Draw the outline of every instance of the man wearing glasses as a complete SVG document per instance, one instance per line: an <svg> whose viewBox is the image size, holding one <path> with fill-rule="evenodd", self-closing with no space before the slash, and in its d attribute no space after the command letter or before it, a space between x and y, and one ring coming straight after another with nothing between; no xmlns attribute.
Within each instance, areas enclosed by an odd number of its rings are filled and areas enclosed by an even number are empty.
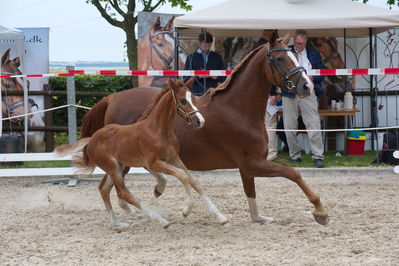
<svg viewBox="0 0 399 266"><path fill-rule="evenodd" d="M304 98L300 98L294 94L284 92L282 93L283 99L284 129L298 129L298 113L301 113L306 129L313 130L320 130L320 119L318 111L318 104L317 97L325 95L325 89L323 88L322 81L325 76L316 76L310 77L313 81L315 91L309 96ZM325 67L318 51L309 45L307 45L308 39L308 35L306 31L302 30L297 30L294 35L294 45L289 47L298 55L299 64L304 67L306 71L313 69L324 69ZM324 168L323 157L324 149L322 139L322 135L320 131L307 131L308 135L313 159L315 167L320 168ZM293 162L302 162L301 158L302 150L297 138L295 131L287 131L286 134L291 160Z"/></svg>
<svg viewBox="0 0 399 266"><path fill-rule="evenodd" d="M211 48L213 41L213 37L211 33L207 32L202 32L199 36L199 46L195 52L189 55L185 63L185 70L224 70L225 68L224 64L220 55L217 53L211 50ZM192 88L192 93L198 96L203 95L209 88L218 86L218 84L224 81L226 77L222 76L196 76ZM185 80L187 80L191 77L185 77Z"/></svg>

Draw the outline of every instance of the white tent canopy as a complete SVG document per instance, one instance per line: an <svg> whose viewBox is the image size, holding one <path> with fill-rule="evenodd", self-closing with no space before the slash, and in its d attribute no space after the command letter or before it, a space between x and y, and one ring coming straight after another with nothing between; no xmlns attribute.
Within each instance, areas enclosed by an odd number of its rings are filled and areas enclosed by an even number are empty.
<svg viewBox="0 0 399 266"><path fill-rule="evenodd" d="M25 39L24 34L22 31L15 29L7 28L0 25L0 40L9 40L14 41L16 42L17 52L20 59L20 62L21 72L24 73L24 65L25 43ZM25 78L23 83L24 91L24 99L25 113L27 113L28 100L27 83L26 79ZM26 152L27 142L27 123L28 121L26 116L25 119L25 150ZM2 123L0 120L0 136L2 135ZM2 110L1 108L0 111L0 119L3 117ZM1 97L1 92L0 95L0 101L2 100ZM0 77L1 75L1 67L0 69ZM0 85L1 83L1 77L0 79Z"/></svg>
<svg viewBox="0 0 399 266"><path fill-rule="evenodd" d="M381 32L393 27L399 26L399 12L387 9L364 4L360 2L354 2L351 0L244 0L230 0L205 9L175 18L174 24L176 28L184 28L185 31L197 31L202 28L204 28L212 33L216 36L250 36L257 37L261 36L261 30L266 29L278 29L282 35L286 30L302 29L306 29L311 36L333 36L338 37L346 35L348 37L361 36L365 36L369 35L369 28L374 28L377 32Z"/></svg>

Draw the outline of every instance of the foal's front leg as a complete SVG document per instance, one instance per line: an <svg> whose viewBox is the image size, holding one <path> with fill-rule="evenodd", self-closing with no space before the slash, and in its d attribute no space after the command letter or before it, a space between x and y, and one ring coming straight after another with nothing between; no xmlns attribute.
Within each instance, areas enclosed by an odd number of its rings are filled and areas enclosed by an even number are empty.
<svg viewBox="0 0 399 266"><path fill-rule="evenodd" d="M189 177L185 172L185 171L167 163L164 161L157 159L153 164L148 167L151 171L159 172L172 175L176 177L183 185L185 189L187 197L186 198L185 205L182 212L184 216L188 216L192 209L194 205L194 201L191 193L189 181Z"/></svg>
<svg viewBox="0 0 399 266"><path fill-rule="evenodd" d="M182 162L180 158L178 158L176 163L177 167L178 167L185 171L185 173L189 176L189 180L190 184L199 194L202 200L203 200L207 207L208 211L216 216L220 224L223 225L228 223L228 219L222 214L209 198L205 193L199 181L199 180L189 173L183 162Z"/></svg>

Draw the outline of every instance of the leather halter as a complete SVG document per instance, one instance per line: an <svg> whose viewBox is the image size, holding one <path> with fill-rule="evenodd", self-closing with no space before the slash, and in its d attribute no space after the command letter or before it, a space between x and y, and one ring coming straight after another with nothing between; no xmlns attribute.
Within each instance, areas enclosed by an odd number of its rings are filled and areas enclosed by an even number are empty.
<svg viewBox="0 0 399 266"><path fill-rule="evenodd" d="M172 94L174 101L176 105L176 109L179 114L183 117L188 124L189 125L193 124L192 123L190 119L191 116L196 113L200 111L199 110L195 110L193 111L187 112L182 108L178 102L175 94L173 90L172 89Z"/></svg>
<svg viewBox="0 0 399 266"><path fill-rule="evenodd" d="M152 35L151 34L149 35L150 51L150 60L152 68L155 69L153 65L152 54L153 54L152 51L154 51L164 64L165 65L165 69L170 69L171 67L170 65L174 59L174 55L173 54L171 55L167 58L163 56L156 46L152 40L155 37L160 34L168 34L173 33L170 31L160 31Z"/></svg>
<svg viewBox="0 0 399 266"><path fill-rule="evenodd" d="M301 66L295 67L287 72L281 67L279 63L275 61L272 55L273 53L278 51L291 52L292 50L288 48L277 48L270 50L269 50L267 44L266 46L266 51L267 55L276 84L277 84L277 82L274 74L274 70L275 68L281 78L285 83L285 88L289 90L287 91L290 93L295 93L295 91L294 91L297 86L302 72L306 72L305 68ZM290 80L289 77L297 73L299 73L298 77L295 83ZM284 75L284 71L286 72Z"/></svg>

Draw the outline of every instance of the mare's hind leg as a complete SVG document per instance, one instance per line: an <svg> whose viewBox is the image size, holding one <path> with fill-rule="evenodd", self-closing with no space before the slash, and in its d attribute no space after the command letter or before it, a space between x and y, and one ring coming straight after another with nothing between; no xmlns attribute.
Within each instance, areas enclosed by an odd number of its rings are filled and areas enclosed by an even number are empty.
<svg viewBox="0 0 399 266"><path fill-rule="evenodd" d="M161 224L165 229L169 227L171 223L162 217L156 212L140 204L140 203L130 192L126 187L123 176L121 171L120 170L118 171L114 171L109 173L115 185L117 193L119 198L133 205L139 209L140 209L153 220L156 220L161 223Z"/></svg>
<svg viewBox="0 0 399 266"><path fill-rule="evenodd" d="M181 169L169 164L164 161L158 160L156 160L153 164L149 166L149 169L156 172L161 172L163 173L172 175L179 179L179 180L183 185L185 189L187 197L186 198L185 204L182 212L184 216L188 216L191 211L194 205L194 201L192 196L191 193L189 181L189 177L184 170Z"/></svg>
<svg viewBox="0 0 399 266"><path fill-rule="evenodd" d="M223 225L228 223L228 220L218 209L205 193L198 179L189 173L188 170L183 163L179 157L176 166L184 170L189 177L189 182L190 184L199 194L202 200L203 200L207 207L208 211L216 216L219 222L219 223Z"/></svg>
<svg viewBox="0 0 399 266"><path fill-rule="evenodd" d="M158 173L146 168L149 172L151 174L155 177L157 181L157 185L155 185L154 190L154 195L157 199L160 195L161 196L165 189L166 188L167 180L166 176L161 173Z"/></svg>
<svg viewBox="0 0 399 266"><path fill-rule="evenodd" d="M110 216L112 224L117 227L126 227L129 225L126 223L120 222L116 217L114 211L113 211L110 199L110 192L114 184L111 178L106 174L103 178L98 187L101 195L108 214Z"/></svg>
<svg viewBox="0 0 399 266"><path fill-rule="evenodd" d="M296 183L302 190L312 204L314 205L315 209L313 213L315 219L319 224L326 225L329 221L328 214L320 200L320 198L306 183L298 171L293 168L274 164L267 161L262 158L250 158L247 162L239 166L245 193L247 195L250 208L251 216L254 221L260 217L257 213L255 185L254 182L254 177L284 177Z"/></svg>

